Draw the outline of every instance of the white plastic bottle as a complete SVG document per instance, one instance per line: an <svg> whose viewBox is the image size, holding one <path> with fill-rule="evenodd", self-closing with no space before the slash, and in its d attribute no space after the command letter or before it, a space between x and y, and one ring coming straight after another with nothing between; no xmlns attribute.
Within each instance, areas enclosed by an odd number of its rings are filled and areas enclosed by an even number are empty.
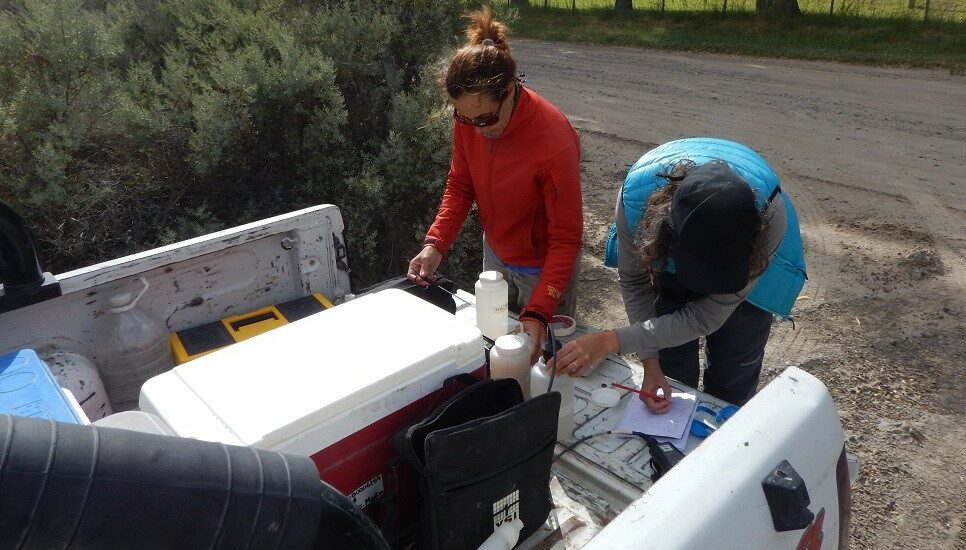
<svg viewBox="0 0 966 550"><path fill-rule="evenodd" d="M494 532L477 550L509 550L516 546L520 532L524 525L521 519L516 519L502 523Z"/></svg>
<svg viewBox="0 0 966 550"><path fill-rule="evenodd" d="M558 391L561 395L561 402L558 420L557 440L562 442L568 440L572 435L574 428L575 378L565 375L558 375L553 378L552 391ZM530 383L531 397L546 393L550 383L550 375L547 371L546 361L542 356L533 366L530 372Z"/></svg>
<svg viewBox="0 0 966 550"><path fill-rule="evenodd" d="M145 381L174 367L174 360L171 352L168 333L161 324L136 307L137 303L147 290L150 284L142 277L143 290L135 296L129 291L116 293L108 298L109 314L99 334L96 352L101 378L115 409L121 411L136 408L141 387Z"/></svg>
<svg viewBox="0 0 966 550"><path fill-rule="evenodd" d="M48 365L61 387L69 391L78 401L83 403L81 407L88 419L93 422L113 414L113 409L100 374L94 363L88 357L75 353L53 349L38 352L42 360Z"/></svg>
<svg viewBox="0 0 966 550"><path fill-rule="evenodd" d="M481 273L475 287L475 292L477 319L477 326L485 337L495 341L499 337L507 334L509 317L508 316L508 285L501 273L496 271L486 271Z"/></svg>
<svg viewBox="0 0 966 550"><path fill-rule="evenodd" d="M519 382L524 396L528 396L530 392L530 356L532 344L528 335L512 334L501 336L496 339L489 356L491 378L497 379L504 378L514 378Z"/></svg>

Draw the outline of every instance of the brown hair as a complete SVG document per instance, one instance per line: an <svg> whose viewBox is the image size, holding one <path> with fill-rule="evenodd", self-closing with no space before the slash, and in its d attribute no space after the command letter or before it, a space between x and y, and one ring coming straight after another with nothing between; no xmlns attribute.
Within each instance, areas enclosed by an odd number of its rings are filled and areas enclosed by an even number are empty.
<svg viewBox="0 0 966 550"><path fill-rule="evenodd" d="M516 63L511 54L507 39L508 29L506 25L494 19L491 7L486 5L482 10L471 13L467 16L471 22L466 31L467 43L456 51L443 80L444 87L451 98L456 99L468 94L488 94L496 101L501 101L503 92L516 77Z"/></svg>
<svg viewBox="0 0 966 550"><path fill-rule="evenodd" d="M677 163L669 173L656 174L668 180L667 184L652 193L647 203L638 234L641 244L640 251L644 269L650 276L653 284L657 284L657 279L666 268L667 259L677 237L671 221L671 203L679 182L685 178L690 170L695 166L694 162L686 160ZM762 275L771 259L767 249L767 233L763 217L754 235L749 264L749 280Z"/></svg>

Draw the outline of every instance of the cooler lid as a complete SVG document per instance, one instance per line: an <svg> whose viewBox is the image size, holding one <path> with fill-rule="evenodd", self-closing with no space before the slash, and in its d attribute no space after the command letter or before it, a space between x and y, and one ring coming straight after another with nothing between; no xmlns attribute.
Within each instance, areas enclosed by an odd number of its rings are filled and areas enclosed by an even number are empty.
<svg viewBox="0 0 966 550"><path fill-rule="evenodd" d="M17 352L0 356L0 413L77 424L82 423L62 391L60 385L47 366L32 349L24 349Z"/></svg>
<svg viewBox="0 0 966 550"><path fill-rule="evenodd" d="M484 353L481 331L441 309L401 290L386 290L364 296L188 362L159 377L177 377L205 406L218 421L246 445L269 448L358 405L406 384L447 364L461 366L480 359ZM387 401L383 405L387 414L404 405ZM180 407L179 397L163 407Z"/></svg>

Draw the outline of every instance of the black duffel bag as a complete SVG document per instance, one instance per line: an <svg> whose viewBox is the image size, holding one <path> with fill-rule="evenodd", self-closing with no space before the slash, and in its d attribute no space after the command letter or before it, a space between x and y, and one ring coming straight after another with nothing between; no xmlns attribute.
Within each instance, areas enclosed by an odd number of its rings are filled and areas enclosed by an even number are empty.
<svg viewBox="0 0 966 550"><path fill-rule="evenodd" d="M464 374L459 381L472 383L438 407L424 420L408 428L396 438L397 452L418 471L421 497L419 549L456 549L477 548L504 522L519 518L523 523L520 540L534 533L545 522L552 507L549 484L561 394L553 392L524 401L519 383L513 379L478 381Z"/></svg>

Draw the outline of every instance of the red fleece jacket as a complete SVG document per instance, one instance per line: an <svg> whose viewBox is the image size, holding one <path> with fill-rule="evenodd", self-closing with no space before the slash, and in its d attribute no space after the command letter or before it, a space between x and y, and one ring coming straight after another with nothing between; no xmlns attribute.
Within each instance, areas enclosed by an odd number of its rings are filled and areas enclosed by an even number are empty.
<svg viewBox="0 0 966 550"><path fill-rule="evenodd" d="M551 318L570 280L580 252L583 224L580 179L580 147L578 135L564 115L550 103L532 91L522 87L509 124L501 136L495 139L486 138L470 126L455 123L453 134L452 160L440 209L426 236L426 243L432 244L445 255L457 236L473 203L477 204L487 243L501 260L510 265L542 268L540 278L529 303L520 314L537 314L545 321Z"/></svg>

